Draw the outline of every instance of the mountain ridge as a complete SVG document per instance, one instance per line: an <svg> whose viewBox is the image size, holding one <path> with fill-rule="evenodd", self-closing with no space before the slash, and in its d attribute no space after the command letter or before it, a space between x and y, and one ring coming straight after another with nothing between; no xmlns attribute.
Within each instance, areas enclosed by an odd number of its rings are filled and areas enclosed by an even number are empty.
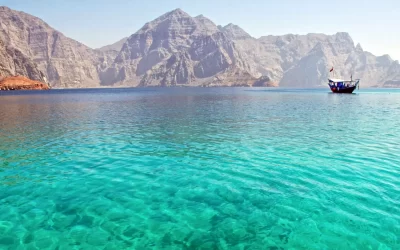
<svg viewBox="0 0 400 250"><path fill-rule="evenodd" d="M94 49L65 36L39 18L2 6L0 10L0 39L7 47L20 52L19 57L23 68L33 62L37 69L50 84L56 88L70 88L110 86L114 87L123 86L253 86L277 85L288 87L310 87L324 85L329 75L329 69L334 65L337 76L348 77L351 73L354 77L361 78L364 86L378 86L391 85L400 80L400 64L388 55L376 56L362 49L361 44L355 44L348 32L340 32L330 35L320 33L298 34L288 34L280 36L266 35L255 39L239 26L231 23L224 26L218 25L203 15L193 17L181 9L174 9L146 23L136 32L112 44ZM0 66L3 59L3 72L16 73L10 68L9 57L0 59ZM22 73L29 77L28 71L21 70Z"/></svg>
<svg viewBox="0 0 400 250"><path fill-rule="evenodd" d="M225 36L212 21L202 16L192 17L180 9L175 9L147 23L140 29L129 37L111 66L102 73L103 85L118 84L136 86L208 86L218 84L226 84L220 79L229 79L228 71L241 76L247 75L246 84L250 81L257 81L256 77L246 73L247 65L242 59L239 51L235 48L234 43ZM231 79L225 83L231 85Z"/></svg>

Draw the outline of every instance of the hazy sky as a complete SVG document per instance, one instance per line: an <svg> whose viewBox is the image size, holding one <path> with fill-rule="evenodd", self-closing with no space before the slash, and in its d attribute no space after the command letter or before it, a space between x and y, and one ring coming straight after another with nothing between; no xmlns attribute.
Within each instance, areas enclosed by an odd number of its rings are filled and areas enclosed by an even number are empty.
<svg viewBox="0 0 400 250"><path fill-rule="evenodd" d="M333 34L339 31L349 32L356 44L360 42L363 48L377 55L388 54L394 59L400 60L400 0L266 0L202 0L198 1L180 0L41 0L0 0L0 5L4 5L14 9L23 11L41 18L51 26L68 36L93 48L109 44L134 33L147 22L173 9L180 8L193 16L201 14L211 19L217 24L225 25L231 23L239 25L251 35L257 38L264 35L278 35L290 33L296 34L317 33Z"/></svg>

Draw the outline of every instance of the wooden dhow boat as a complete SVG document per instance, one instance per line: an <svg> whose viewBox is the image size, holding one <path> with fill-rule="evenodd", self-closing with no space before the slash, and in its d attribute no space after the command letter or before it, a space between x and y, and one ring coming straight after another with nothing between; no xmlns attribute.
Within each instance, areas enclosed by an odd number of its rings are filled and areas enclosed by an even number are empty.
<svg viewBox="0 0 400 250"><path fill-rule="evenodd" d="M353 92L356 88L360 89L359 88L360 79L357 79L353 80L351 75L351 79L350 80L346 80L333 78L328 78L328 84L330 88L333 93L353 93ZM332 69L329 71L332 72L333 70L333 66Z"/></svg>

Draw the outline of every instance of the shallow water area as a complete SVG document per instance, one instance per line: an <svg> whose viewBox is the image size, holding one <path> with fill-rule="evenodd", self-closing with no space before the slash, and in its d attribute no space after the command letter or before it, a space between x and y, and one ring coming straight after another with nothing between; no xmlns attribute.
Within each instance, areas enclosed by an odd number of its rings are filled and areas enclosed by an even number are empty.
<svg viewBox="0 0 400 250"><path fill-rule="evenodd" d="M258 88L157 88L153 89L94 89L37 91L0 93L0 249L400 249L400 89L362 89L354 94L332 94L326 89L309 90Z"/></svg>

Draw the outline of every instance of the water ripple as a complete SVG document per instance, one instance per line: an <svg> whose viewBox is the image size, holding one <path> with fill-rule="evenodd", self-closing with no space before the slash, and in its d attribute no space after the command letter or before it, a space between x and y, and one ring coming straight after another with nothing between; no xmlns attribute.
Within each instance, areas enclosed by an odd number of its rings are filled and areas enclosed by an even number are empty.
<svg viewBox="0 0 400 250"><path fill-rule="evenodd" d="M400 249L400 160L399 91L389 90L367 91L354 95L332 95L320 90L308 92L298 90L248 91L240 89L154 89L146 91L132 89L114 90L60 91L0 96L0 249Z"/></svg>

